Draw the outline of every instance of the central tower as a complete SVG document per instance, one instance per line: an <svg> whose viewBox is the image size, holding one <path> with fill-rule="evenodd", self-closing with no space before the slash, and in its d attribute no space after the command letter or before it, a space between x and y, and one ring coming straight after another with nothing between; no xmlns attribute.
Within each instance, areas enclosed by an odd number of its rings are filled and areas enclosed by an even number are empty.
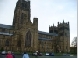
<svg viewBox="0 0 78 58"><path fill-rule="evenodd" d="M29 51L34 51L38 50L38 18L34 18L33 21L33 23L31 22L30 17L31 17L30 12L30 1L28 0L18 0L16 4L16 6L14 12L13 26L14 30L13 28L14 32L14 38L13 36L14 40L13 38L14 42L14 50L21 51L26 51L24 50ZM17 47L17 48L16 49L16 47Z"/></svg>
<svg viewBox="0 0 78 58"><path fill-rule="evenodd" d="M14 13L13 26L16 30L17 29L21 28L24 23L32 21L30 19L31 15L30 14L30 1L28 0L18 0L16 4L15 10ZM17 23L18 21L18 25Z"/></svg>

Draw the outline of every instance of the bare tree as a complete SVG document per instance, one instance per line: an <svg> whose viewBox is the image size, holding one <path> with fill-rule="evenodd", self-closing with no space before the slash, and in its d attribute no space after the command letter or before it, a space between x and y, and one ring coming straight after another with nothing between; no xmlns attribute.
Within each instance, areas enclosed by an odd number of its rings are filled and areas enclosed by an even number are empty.
<svg viewBox="0 0 78 58"><path fill-rule="evenodd" d="M71 44L73 47L77 47L77 37L74 37L74 38Z"/></svg>

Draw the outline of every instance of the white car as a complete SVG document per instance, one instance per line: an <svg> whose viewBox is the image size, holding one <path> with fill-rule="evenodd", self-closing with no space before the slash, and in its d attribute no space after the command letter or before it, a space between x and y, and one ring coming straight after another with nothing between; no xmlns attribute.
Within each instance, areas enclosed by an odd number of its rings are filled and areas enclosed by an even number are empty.
<svg viewBox="0 0 78 58"><path fill-rule="evenodd" d="M36 53L33 53L33 55L37 55L38 51L34 52Z"/></svg>
<svg viewBox="0 0 78 58"><path fill-rule="evenodd" d="M49 56L49 53L46 53L46 56Z"/></svg>
<svg viewBox="0 0 78 58"><path fill-rule="evenodd" d="M71 55L69 56L73 56L75 55Z"/></svg>
<svg viewBox="0 0 78 58"><path fill-rule="evenodd" d="M2 54L5 55L6 53L6 51L2 51L1 55Z"/></svg>
<svg viewBox="0 0 78 58"><path fill-rule="evenodd" d="M33 52L33 55L37 55L36 51L34 54Z"/></svg>

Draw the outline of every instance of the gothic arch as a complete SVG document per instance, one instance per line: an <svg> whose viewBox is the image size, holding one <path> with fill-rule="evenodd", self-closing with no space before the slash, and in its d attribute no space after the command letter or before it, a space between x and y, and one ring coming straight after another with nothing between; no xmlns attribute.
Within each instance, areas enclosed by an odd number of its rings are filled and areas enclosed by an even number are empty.
<svg viewBox="0 0 78 58"><path fill-rule="evenodd" d="M21 47L21 42L20 38L17 42L17 46L20 47Z"/></svg>
<svg viewBox="0 0 78 58"><path fill-rule="evenodd" d="M9 46L9 41L8 38L5 42L5 46Z"/></svg>
<svg viewBox="0 0 78 58"><path fill-rule="evenodd" d="M25 42L25 47L31 47L31 34L30 30L26 33Z"/></svg>
<svg viewBox="0 0 78 58"><path fill-rule="evenodd" d="M17 42L17 46L20 47L21 47L21 35L18 35L17 40L18 38Z"/></svg>

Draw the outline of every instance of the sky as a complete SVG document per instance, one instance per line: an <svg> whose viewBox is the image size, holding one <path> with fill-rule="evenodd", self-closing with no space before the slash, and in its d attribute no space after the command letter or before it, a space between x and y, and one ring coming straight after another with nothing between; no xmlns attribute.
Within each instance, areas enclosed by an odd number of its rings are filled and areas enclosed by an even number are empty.
<svg viewBox="0 0 78 58"><path fill-rule="evenodd" d="M57 23L60 22L62 23L64 19L65 22L69 22L70 26L70 44L72 42L73 38L77 36L77 0L31 0L31 20L33 23L33 18L36 17L38 18L38 30L42 31L49 32L49 24L51 27L54 23L55 26L57 26ZM0 0L0 24L12 25L14 15L14 11L16 4L16 2L19 0Z"/></svg>

